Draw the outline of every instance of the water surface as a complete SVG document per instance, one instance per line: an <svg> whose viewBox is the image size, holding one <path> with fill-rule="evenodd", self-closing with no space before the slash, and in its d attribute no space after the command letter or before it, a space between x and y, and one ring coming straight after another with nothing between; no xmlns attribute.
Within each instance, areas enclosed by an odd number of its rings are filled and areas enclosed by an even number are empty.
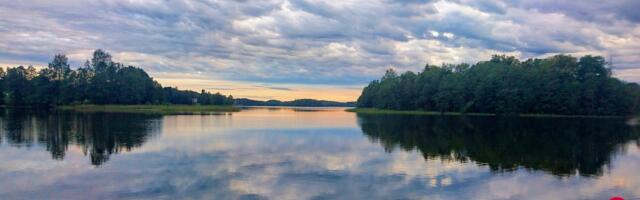
<svg viewBox="0 0 640 200"><path fill-rule="evenodd" d="M240 112L216 115L170 115L40 112L1 110L0 115L0 199L174 199L178 198L197 199L605 199L615 195L640 199L640 131L619 119L483 117L387 115L358 115L339 108L314 109L272 108L248 108Z"/></svg>

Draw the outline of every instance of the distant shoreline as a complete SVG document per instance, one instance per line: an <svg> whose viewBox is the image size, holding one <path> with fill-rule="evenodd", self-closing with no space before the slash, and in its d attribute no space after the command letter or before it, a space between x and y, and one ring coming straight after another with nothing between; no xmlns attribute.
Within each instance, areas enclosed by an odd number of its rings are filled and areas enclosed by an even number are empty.
<svg viewBox="0 0 640 200"><path fill-rule="evenodd" d="M346 109L347 112L352 112L360 114L385 114L408 115L435 115L458 116L506 116L529 117L546 117L569 118L632 118L635 116L621 116L599 115L572 115L550 114L509 114L487 113L473 113L451 112L423 111L419 110L390 110L386 109L366 108L354 108L350 109Z"/></svg>
<svg viewBox="0 0 640 200"><path fill-rule="evenodd" d="M325 108L329 109L334 108L342 108L349 109L356 108L353 106L297 106L293 105L285 106L256 106L238 105L233 105L234 107L245 108Z"/></svg>

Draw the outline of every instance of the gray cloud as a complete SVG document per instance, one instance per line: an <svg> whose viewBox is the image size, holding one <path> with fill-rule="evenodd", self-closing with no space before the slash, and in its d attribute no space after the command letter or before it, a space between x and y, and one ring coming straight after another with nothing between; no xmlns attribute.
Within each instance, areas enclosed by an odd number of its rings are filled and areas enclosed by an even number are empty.
<svg viewBox="0 0 640 200"><path fill-rule="evenodd" d="M255 85L255 87L268 88L266 89L278 90L289 91L293 90L293 89L286 87L281 87L266 85Z"/></svg>
<svg viewBox="0 0 640 200"><path fill-rule="evenodd" d="M592 1L580 2L560 0L544 2L523 0L503 1L458 0L446 1L429 0L329 1L289 0L237 1L199 1L173 0L161 2L133 1L88 1L67 0L54 2L28 1L0 3L0 63L22 63L45 64L54 53L68 53L76 66L82 63L94 48L103 48L114 54L117 60L143 67L152 74L160 72L202 74L213 79L246 81L260 83L274 83L361 85L378 76L387 68L392 67L404 70L418 70L427 62L438 64L442 62L473 62L487 58L492 54L510 54L525 58L557 53L584 54L599 54L616 58L617 67L624 69L640 68L635 51L640 47L640 16L631 10L638 7L638 1L617 1L606 4Z"/></svg>
<svg viewBox="0 0 640 200"><path fill-rule="evenodd" d="M541 12L553 13L552 12L565 14L579 20L588 21L596 20L609 21L619 19L625 20L636 23L640 21L640 13L636 11L640 6L640 1L632 0L603 1L591 0L579 1L563 0L519 0L509 2L515 6L528 9L534 9Z"/></svg>

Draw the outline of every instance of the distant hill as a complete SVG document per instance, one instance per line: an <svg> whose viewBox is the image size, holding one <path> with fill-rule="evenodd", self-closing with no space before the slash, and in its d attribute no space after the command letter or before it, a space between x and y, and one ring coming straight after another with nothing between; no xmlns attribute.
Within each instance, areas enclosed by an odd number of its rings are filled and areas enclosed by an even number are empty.
<svg viewBox="0 0 640 200"><path fill-rule="evenodd" d="M273 100L263 101L255 100L244 98L239 98L234 100L234 105L239 106L284 106L307 107L354 107L356 102L341 102L321 100L309 99L298 99L291 101L285 101Z"/></svg>

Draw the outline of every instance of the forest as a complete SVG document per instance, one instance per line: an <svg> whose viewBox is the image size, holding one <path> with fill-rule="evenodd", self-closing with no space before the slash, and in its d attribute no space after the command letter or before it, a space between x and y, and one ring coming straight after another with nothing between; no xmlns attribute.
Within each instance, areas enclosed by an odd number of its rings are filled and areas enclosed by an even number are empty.
<svg viewBox="0 0 640 200"><path fill-rule="evenodd" d="M84 66L72 70L66 56L61 54L56 55L46 68L39 70L32 66L24 67L25 66L10 67L5 70L0 67L0 105L11 106L41 106L52 107L58 105L81 104L190 104L213 105L231 105L234 97L223 95L219 93L212 94L203 90L199 92L185 90L169 87L163 87L146 73L143 69L132 66L128 66L112 61L112 56L103 50L99 49L94 51L93 57L85 62Z"/></svg>
<svg viewBox="0 0 640 200"><path fill-rule="evenodd" d="M381 79L373 81L365 87L357 101L357 107L396 110L411 110L470 113L556 114L571 115L632 115L638 113L640 98L640 86L635 83L628 83L615 78L603 57L587 55L579 58L568 55L557 55L542 59L529 59L521 61L511 56L495 55L488 61L482 61L475 64L445 64L437 66L427 64L421 72L416 73L408 71L399 75L392 69L387 70Z"/></svg>

